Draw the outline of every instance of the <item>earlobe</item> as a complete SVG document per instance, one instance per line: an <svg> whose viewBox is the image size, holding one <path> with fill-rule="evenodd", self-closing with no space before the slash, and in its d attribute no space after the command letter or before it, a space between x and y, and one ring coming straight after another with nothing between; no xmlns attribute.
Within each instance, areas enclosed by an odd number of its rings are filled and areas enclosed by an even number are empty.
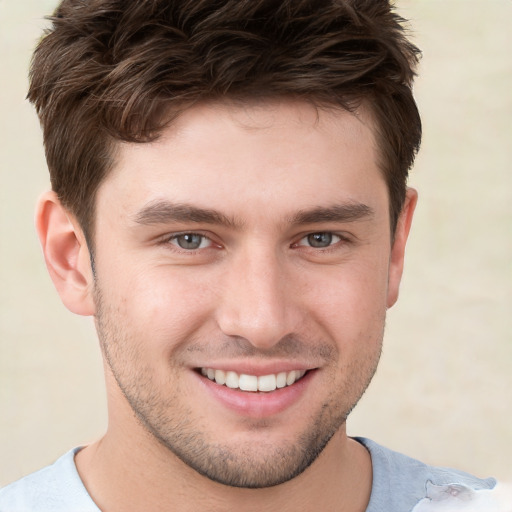
<svg viewBox="0 0 512 512"><path fill-rule="evenodd" d="M55 193L51 191L44 194L38 202L36 213L36 227L50 276L65 306L71 311L80 315L94 315L93 286L93 276L91 268L89 251L82 231L76 221L63 206Z"/></svg>
<svg viewBox="0 0 512 512"><path fill-rule="evenodd" d="M417 203L418 195L416 189L408 188L406 194L406 198L396 227L391 254L389 268L387 307L392 307L398 299L400 283L403 271L405 250L415 208Z"/></svg>

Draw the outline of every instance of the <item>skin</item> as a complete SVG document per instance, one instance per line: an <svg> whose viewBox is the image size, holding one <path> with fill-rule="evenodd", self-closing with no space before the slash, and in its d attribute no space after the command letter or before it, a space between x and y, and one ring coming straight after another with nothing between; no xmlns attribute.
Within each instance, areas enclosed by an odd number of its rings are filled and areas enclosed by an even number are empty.
<svg viewBox="0 0 512 512"><path fill-rule="evenodd" d="M370 115L362 109L357 116L337 109L319 111L308 104L285 101L241 106L225 103L204 104L191 108L154 143L119 145L115 168L101 185L97 196L94 276L81 229L51 191L41 199L36 220L49 271L66 306L77 314L94 315L104 358L109 406L109 426L104 438L80 451L75 462L88 491L103 511L118 510L187 510L322 510L365 511L371 491L371 460L364 447L346 437L345 420L371 380L380 356L386 311L397 299L406 242L417 194L410 189L394 237L390 230L388 192L380 171ZM261 375L292 369L308 370L305 378L278 395L225 390L219 397L218 386L197 372L203 367Z"/></svg>

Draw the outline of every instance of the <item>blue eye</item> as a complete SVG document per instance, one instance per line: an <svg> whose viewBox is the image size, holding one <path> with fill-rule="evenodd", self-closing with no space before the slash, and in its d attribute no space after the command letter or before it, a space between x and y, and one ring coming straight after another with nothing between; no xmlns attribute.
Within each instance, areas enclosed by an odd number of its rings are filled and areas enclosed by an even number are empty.
<svg viewBox="0 0 512 512"><path fill-rule="evenodd" d="M195 250L205 248L209 246L211 242L208 238L203 235L195 233L184 233L182 234L171 236L170 243L176 245L180 248L186 250Z"/></svg>
<svg viewBox="0 0 512 512"><path fill-rule="evenodd" d="M334 244L338 243L341 239L341 237L330 232L318 232L316 233L312 233L304 237L299 243L299 245L305 245L309 246L313 248L325 248L329 247Z"/></svg>

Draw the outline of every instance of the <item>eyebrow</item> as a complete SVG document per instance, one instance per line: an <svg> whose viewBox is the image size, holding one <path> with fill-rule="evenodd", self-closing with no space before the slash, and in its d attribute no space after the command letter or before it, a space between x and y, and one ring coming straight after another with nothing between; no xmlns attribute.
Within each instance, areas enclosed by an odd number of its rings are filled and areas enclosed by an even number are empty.
<svg viewBox="0 0 512 512"><path fill-rule="evenodd" d="M241 229L244 223L237 219L226 215L216 210L202 208L182 203L175 203L165 200L158 200L149 203L134 215L133 219L137 224L146 225L155 225L176 222L221 225L235 229ZM329 222L351 222L370 219L374 216L374 209L362 203L347 203L328 207L318 207L299 211L290 218L289 222L293 225L315 224Z"/></svg>
<svg viewBox="0 0 512 512"><path fill-rule="evenodd" d="M301 210L294 215L291 220L292 224L300 225L305 224L314 224L328 222L351 222L367 220L373 217L375 213L372 208L362 203L349 203L327 207L318 207L306 210Z"/></svg>
<svg viewBox="0 0 512 512"><path fill-rule="evenodd" d="M201 208L186 204L178 203L174 203L164 200L158 200L148 204L135 214L134 221L139 224L144 225L164 224L174 222L186 222L223 225L232 228L239 229L242 224L239 220L227 216L215 210Z"/></svg>

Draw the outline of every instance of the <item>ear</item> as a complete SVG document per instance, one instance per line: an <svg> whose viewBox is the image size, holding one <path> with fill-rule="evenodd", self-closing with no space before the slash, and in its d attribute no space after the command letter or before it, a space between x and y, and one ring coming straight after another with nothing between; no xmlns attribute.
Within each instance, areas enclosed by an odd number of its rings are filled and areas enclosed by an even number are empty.
<svg viewBox="0 0 512 512"><path fill-rule="evenodd" d="M391 252L389 270L388 285L387 308L392 307L398 299L400 283L403 271L405 250L406 244L410 229L414 212L417 202L418 195L416 189L408 188L406 192L406 198L397 223Z"/></svg>
<svg viewBox="0 0 512 512"><path fill-rule="evenodd" d="M95 310L93 296L93 288L94 282L89 251L83 233L76 220L62 205L54 191L49 191L39 199L36 211L36 227L50 276L65 306L71 311L80 315L93 315Z"/></svg>

